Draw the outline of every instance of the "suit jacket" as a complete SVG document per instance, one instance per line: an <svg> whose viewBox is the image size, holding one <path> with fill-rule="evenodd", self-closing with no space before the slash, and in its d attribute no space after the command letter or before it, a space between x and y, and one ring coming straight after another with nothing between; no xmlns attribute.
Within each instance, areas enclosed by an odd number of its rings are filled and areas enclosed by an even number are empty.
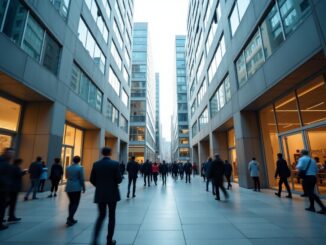
<svg viewBox="0 0 326 245"><path fill-rule="evenodd" d="M132 159L129 163L128 161L127 167L127 171L130 177L137 177L138 172L139 168L138 164L134 161Z"/></svg>
<svg viewBox="0 0 326 245"><path fill-rule="evenodd" d="M223 177L225 173L225 168L224 163L220 158L216 158L216 159L212 161L211 166L211 173L212 179L213 179L218 182L223 182Z"/></svg>
<svg viewBox="0 0 326 245"><path fill-rule="evenodd" d="M122 182L122 178L119 165L119 162L112 160L108 157L104 157L103 159L96 162L94 164L91 172L90 181L96 188L95 192L94 201L96 203L110 203L120 201L121 199L118 185Z"/></svg>
<svg viewBox="0 0 326 245"><path fill-rule="evenodd" d="M286 178L290 177L291 173L289 168L288 167L286 160L282 159L278 159L280 160L277 160L277 166L275 174L275 179L279 174L280 178Z"/></svg>
<svg viewBox="0 0 326 245"><path fill-rule="evenodd" d="M78 164L73 164L66 168L67 183L66 186L66 192L79 192L83 190L85 190L84 175L84 171L83 167Z"/></svg>

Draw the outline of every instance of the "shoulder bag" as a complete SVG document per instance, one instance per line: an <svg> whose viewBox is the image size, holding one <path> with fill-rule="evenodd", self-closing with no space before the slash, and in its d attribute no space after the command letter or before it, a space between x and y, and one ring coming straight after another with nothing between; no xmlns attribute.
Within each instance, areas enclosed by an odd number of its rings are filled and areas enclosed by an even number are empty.
<svg viewBox="0 0 326 245"><path fill-rule="evenodd" d="M306 175L308 169L309 169L311 162L311 157L309 161L309 162L305 170L299 170L298 176L300 179L304 179Z"/></svg>

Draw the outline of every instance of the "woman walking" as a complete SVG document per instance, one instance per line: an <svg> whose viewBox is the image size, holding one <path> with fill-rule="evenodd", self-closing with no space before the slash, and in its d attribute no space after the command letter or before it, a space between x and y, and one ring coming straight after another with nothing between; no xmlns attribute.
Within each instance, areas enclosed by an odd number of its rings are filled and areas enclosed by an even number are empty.
<svg viewBox="0 0 326 245"><path fill-rule="evenodd" d="M159 167L157 163L155 162L153 166L152 167L152 171L154 179L154 182L156 186L157 184L158 177L159 171Z"/></svg>
<svg viewBox="0 0 326 245"><path fill-rule="evenodd" d="M81 160L79 156L74 156L73 159L72 165L68 166L66 170L66 175L67 179L66 190L69 200L69 205L68 209L69 213L66 224L69 226L71 226L77 223L77 220L74 219L74 215L76 212L79 205L82 190L84 194L85 192L84 171L83 167L79 165L80 161Z"/></svg>
<svg viewBox="0 0 326 245"><path fill-rule="evenodd" d="M40 192L44 192L44 189L45 183L48 177L48 169L45 162L46 161L42 161L42 172L40 178L39 186L39 190L38 191Z"/></svg>
<svg viewBox="0 0 326 245"><path fill-rule="evenodd" d="M51 182L51 192L49 196L48 197L50 198L54 196L55 197L57 196L58 187L63 175L63 168L60 163L60 158L55 158L54 161L54 163L51 168L50 178ZM54 195L53 194L54 192Z"/></svg>

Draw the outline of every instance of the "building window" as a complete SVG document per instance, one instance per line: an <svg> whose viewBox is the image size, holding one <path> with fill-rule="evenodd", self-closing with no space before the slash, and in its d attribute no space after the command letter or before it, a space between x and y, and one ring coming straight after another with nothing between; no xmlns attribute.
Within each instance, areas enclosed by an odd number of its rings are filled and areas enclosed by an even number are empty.
<svg viewBox="0 0 326 245"><path fill-rule="evenodd" d="M189 130L188 125L179 125L178 130L179 128L179 134L188 134L189 132Z"/></svg>
<svg viewBox="0 0 326 245"><path fill-rule="evenodd" d="M258 30L257 32L251 40L249 44L247 46L244 52L245 54L247 72L248 76L251 76L261 67L265 60L260 32Z"/></svg>
<svg viewBox="0 0 326 245"><path fill-rule="evenodd" d="M65 18L63 19L67 19L68 12L70 1L71 0L50 0L50 1L58 12L61 13L59 14Z"/></svg>
<svg viewBox="0 0 326 245"><path fill-rule="evenodd" d="M0 97L0 129L8 130L10 131L17 132L18 130L19 122L21 111L21 106L18 104L2 97Z"/></svg>
<svg viewBox="0 0 326 245"><path fill-rule="evenodd" d="M192 138L196 136L198 131L197 126L197 122L195 122L192 127Z"/></svg>
<svg viewBox="0 0 326 245"><path fill-rule="evenodd" d="M111 45L111 53L113 57L115 62L120 70L122 69L122 60L117 50L116 46L114 42L112 42Z"/></svg>
<svg viewBox="0 0 326 245"><path fill-rule="evenodd" d="M130 141L136 141L141 142L145 141L145 128L143 127L135 126L131 126L130 129Z"/></svg>
<svg viewBox="0 0 326 245"><path fill-rule="evenodd" d="M48 35L46 35L45 39L43 57L43 65L51 71L52 73L57 74L59 60L60 58L60 52L61 48L59 44L51 37Z"/></svg>
<svg viewBox="0 0 326 245"><path fill-rule="evenodd" d="M131 101L130 119L131 122L145 122L146 116L146 102L144 101Z"/></svg>
<svg viewBox="0 0 326 245"><path fill-rule="evenodd" d="M204 56L203 54L200 59L198 68L197 73L197 81L200 81L200 79L204 66L205 61Z"/></svg>
<svg viewBox="0 0 326 245"><path fill-rule="evenodd" d="M197 95L198 107L201 104L202 100L203 99L205 95L207 90L207 86L206 79L204 79Z"/></svg>
<svg viewBox="0 0 326 245"><path fill-rule="evenodd" d="M211 98L209 104L210 102L210 117L212 118L216 116L219 110L220 111L225 105L225 104L231 100L231 89L230 84L229 77L226 77L219 86L212 97Z"/></svg>
<svg viewBox="0 0 326 245"><path fill-rule="evenodd" d="M131 84L131 97L145 97L146 89L146 81L133 81Z"/></svg>
<svg viewBox="0 0 326 245"><path fill-rule="evenodd" d="M120 47L121 50L123 47L123 41L122 36L120 32L117 24L115 20L113 26L113 30L114 32Z"/></svg>
<svg viewBox="0 0 326 245"><path fill-rule="evenodd" d="M208 111L207 106L201 114L199 118L199 130L200 130L207 126L209 118L208 117Z"/></svg>
<svg viewBox="0 0 326 245"><path fill-rule="evenodd" d="M128 121L121 113L120 127L124 132L128 133Z"/></svg>
<svg viewBox="0 0 326 245"><path fill-rule="evenodd" d="M187 122L188 120L188 114L186 113L178 113L178 122Z"/></svg>
<svg viewBox="0 0 326 245"><path fill-rule="evenodd" d="M109 83L112 87L118 96L120 96L120 88L121 84L115 73L111 67L109 69L109 77L108 79Z"/></svg>
<svg viewBox="0 0 326 245"><path fill-rule="evenodd" d="M178 103L178 110L181 111L186 111L187 109L187 103Z"/></svg>
<svg viewBox="0 0 326 245"><path fill-rule="evenodd" d="M179 138L179 144L185 144L183 145L189 144L189 139L187 138Z"/></svg>
<svg viewBox="0 0 326 245"><path fill-rule="evenodd" d="M126 91L123 89L122 88L122 92L121 99L124 105L128 108L129 100L129 98Z"/></svg>
<svg viewBox="0 0 326 245"><path fill-rule="evenodd" d="M105 70L106 58L96 42L93 36L86 25L83 19L81 18L80 18L78 30L78 36L84 47L88 52L89 54L93 59L95 64L97 64L101 72L104 74Z"/></svg>
<svg viewBox="0 0 326 245"><path fill-rule="evenodd" d="M224 35L222 34L220 41L213 57L211 62L209 66L208 73L208 79L209 85L213 79L218 68L224 56L226 49L225 44Z"/></svg>
<svg viewBox="0 0 326 245"><path fill-rule="evenodd" d="M250 0L237 0L231 13L229 20L231 28L231 32L232 36L233 36L237 29L248 7L250 3Z"/></svg>
<svg viewBox="0 0 326 245"><path fill-rule="evenodd" d="M104 7L105 11L105 12L107 15L108 19L110 19L111 15L111 8L109 2L109 0L102 0L102 3Z"/></svg>
<svg viewBox="0 0 326 245"><path fill-rule="evenodd" d="M129 75L129 74L126 67L124 67L123 72L123 76L126 82L129 84L129 78L130 80Z"/></svg>
<svg viewBox="0 0 326 245"><path fill-rule="evenodd" d="M115 106L108 100L107 113L107 117L112 123L118 127L119 127L119 112Z"/></svg>
<svg viewBox="0 0 326 245"><path fill-rule="evenodd" d="M83 71L74 63L73 66L71 80L70 85L71 89L87 102L90 105L97 110L100 111L102 110L103 93L96 87L95 83L93 83Z"/></svg>
<svg viewBox="0 0 326 245"><path fill-rule="evenodd" d="M196 98L192 104L191 109L191 115L192 117L195 112L197 107L197 101Z"/></svg>

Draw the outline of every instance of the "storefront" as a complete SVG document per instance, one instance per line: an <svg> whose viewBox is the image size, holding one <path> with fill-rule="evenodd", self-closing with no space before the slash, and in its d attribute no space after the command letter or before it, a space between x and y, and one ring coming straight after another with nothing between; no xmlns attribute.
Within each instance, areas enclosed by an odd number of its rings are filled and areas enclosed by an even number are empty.
<svg viewBox="0 0 326 245"><path fill-rule="evenodd" d="M70 165L74 156L80 156L82 159L83 134L84 135L83 131L80 129L74 126L65 123L64 127L64 131L62 147L61 156L62 162L64 169L65 172L66 168L66 167ZM64 175L64 180L65 178L65 173Z"/></svg>
<svg viewBox="0 0 326 245"><path fill-rule="evenodd" d="M321 194L326 194L326 92L325 75L317 77L304 85L282 97L260 111L260 120L264 147L265 159L267 168L269 183L270 187L276 187L278 181L274 179L276 160L276 156L278 152L282 152L291 170L291 178L292 188L298 191L302 191L302 187L300 181L297 177L297 171L295 167L300 156L300 150L304 148L309 150L312 157L317 160L319 169L318 178L318 189Z"/></svg>
<svg viewBox="0 0 326 245"><path fill-rule="evenodd" d="M234 182L238 182L238 173L237 158L236 149L235 132L233 127L232 129L228 130L227 134L228 140L228 150L229 162L231 163L233 170L233 180Z"/></svg>
<svg viewBox="0 0 326 245"><path fill-rule="evenodd" d="M12 101L0 96L0 154L2 154L5 148L10 147L14 147L16 146L17 136L19 125L21 114L21 105L18 104Z"/></svg>

